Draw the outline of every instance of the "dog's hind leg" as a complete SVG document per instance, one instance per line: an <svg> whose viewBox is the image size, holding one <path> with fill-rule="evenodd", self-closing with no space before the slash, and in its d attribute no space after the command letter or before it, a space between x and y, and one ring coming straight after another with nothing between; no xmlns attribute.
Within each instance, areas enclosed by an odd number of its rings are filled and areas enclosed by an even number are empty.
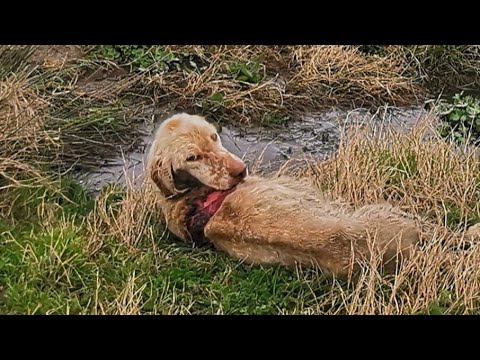
<svg viewBox="0 0 480 360"><path fill-rule="evenodd" d="M365 206L360 208L353 213L352 217L363 221L370 233L374 233L375 239L380 249L384 251L383 262L391 267L396 264L392 260L408 257L416 244L420 242L422 230L421 220L389 204L375 204Z"/></svg>

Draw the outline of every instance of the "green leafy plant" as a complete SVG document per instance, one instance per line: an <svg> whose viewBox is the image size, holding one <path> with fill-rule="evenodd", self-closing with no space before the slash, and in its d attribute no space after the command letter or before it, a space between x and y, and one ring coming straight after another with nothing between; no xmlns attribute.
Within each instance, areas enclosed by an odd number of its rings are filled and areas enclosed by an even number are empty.
<svg viewBox="0 0 480 360"><path fill-rule="evenodd" d="M471 143L478 144L480 141L480 100L468 95L466 95L462 92L457 94L453 98L453 102L449 103L445 101L441 101L436 108L437 112L441 118L442 122L439 129L440 134L444 137L452 139L460 143L466 143L469 139Z"/></svg>
<svg viewBox="0 0 480 360"><path fill-rule="evenodd" d="M273 112L269 112L265 114L262 118L262 124L268 126L278 126L283 125L288 122L289 118L289 117L284 114L274 111Z"/></svg>
<svg viewBox="0 0 480 360"><path fill-rule="evenodd" d="M229 66L229 72L236 80L253 84L257 84L263 80L262 68L262 64L257 60L255 61L251 61L240 63L235 63Z"/></svg>
<svg viewBox="0 0 480 360"><path fill-rule="evenodd" d="M122 64L130 65L133 69L141 71L151 71L157 73L163 73L175 70L181 70L192 71L200 69L202 64L197 57L192 54L186 53L177 53L170 51L163 46L131 45L103 45L95 48L92 55L98 58L113 61Z"/></svg>

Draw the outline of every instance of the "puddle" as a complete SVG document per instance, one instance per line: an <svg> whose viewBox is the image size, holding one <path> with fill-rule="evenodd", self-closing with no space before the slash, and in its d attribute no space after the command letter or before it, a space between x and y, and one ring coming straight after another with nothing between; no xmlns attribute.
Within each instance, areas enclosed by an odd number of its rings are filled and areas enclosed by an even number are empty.
<svg viewBox="0 0 480 360"><path fill-rule="evenodd" d="M254 166L258 166L259 172L266 173L277 170L286 160L300 160L309 155L319 159L324 159L337 149L342 128L367 122L373 120L388 126L407 128L413 126L420 117L427 112L422 108L395 108L381 109L374 114L364 109L346 111L338 110L316 114L309 114L296 121L290 122L286 128L278 129L269 129L258 127L244 127L222 126L220 133L220 137L225 148L243 159L248 164L250 169ZM164 119L163 117L141 130L146 135L141 138L141 146L135 151L114 159L108 159L108 164L100 169L86 173L80 175L80 181L95 193L108 184L125 184L130 181L135 187L142 183L147 154L155 131Z"/></svg>

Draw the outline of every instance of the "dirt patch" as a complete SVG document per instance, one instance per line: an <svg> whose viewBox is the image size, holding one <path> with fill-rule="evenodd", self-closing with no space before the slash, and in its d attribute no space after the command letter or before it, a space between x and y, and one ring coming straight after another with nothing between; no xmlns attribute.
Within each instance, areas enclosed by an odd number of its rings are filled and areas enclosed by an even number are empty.
<svg viewBox="0 0 480 360"><path fill-rule="evenodd" d="M133 78L125 68L119 67L108 68L106 67L99 67L94 69L88 70L80 77L72 91L76 96L84 96L94 100L107 100L116 98L118 92L117 88L121 85L124 79L128 84L128 77Z"/></svg>
<svg viewBox="0 0 480 360"><path fill-rule="evenodd" d="M59 69L63 67L67 64L73 63L80 59L84 56L83 52L80 46L76 45L64 45L46 46L42 45L37 47L29 59L29 62L32 64L41 66L50 69Z"/></svg>

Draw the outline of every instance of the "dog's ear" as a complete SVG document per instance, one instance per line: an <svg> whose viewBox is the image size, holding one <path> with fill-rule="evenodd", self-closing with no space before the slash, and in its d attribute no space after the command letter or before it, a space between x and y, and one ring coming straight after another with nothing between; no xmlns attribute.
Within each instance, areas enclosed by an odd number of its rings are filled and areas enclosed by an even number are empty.
<svg viewBox="0 0 480 360"><path fill-rule="evenodd" d="M157 158L152 161L149 167L149 174L151 179L165 197L172 197L175 193L175 186L173 177L172 168L171 162L166 159Z"/></svg>
<svg viewBox="0 0 480 360"><path fill-rule="evenodd" d="M171 197L177 194L183 193L200 184L198 180L185 171L179 170L178 173L175 172L170 161L166 159L157 158L151 163L149 171L151 179L162 193L166 197Z"/></svg>

